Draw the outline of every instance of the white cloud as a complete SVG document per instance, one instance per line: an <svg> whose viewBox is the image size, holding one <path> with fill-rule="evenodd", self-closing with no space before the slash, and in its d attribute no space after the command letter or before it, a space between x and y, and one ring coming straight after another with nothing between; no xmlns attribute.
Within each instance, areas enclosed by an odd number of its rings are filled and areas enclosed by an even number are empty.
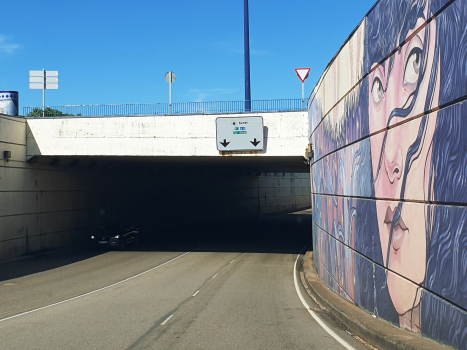
<svg viewBox="0 0 467 350"><path fill-rule="evenodd" d="M213 95L215 100L219 101L223 99L223 96L229 95L234 93L238 91L240 89L234 88L215 88L213 89L203 89L205 90L197 89L189 89L188 94L193 97L191 98L196 102L205 102L207 98L211 101L213 101Z"/></svg>
<svg viewBox="0 0 467 350"><path fill-rule="evenodd" d="M14 43L11 42L10 37L4 35L0 35L0 53L5 53L9 55L13 54L15 51L21 47L21 45Z"/></svg>

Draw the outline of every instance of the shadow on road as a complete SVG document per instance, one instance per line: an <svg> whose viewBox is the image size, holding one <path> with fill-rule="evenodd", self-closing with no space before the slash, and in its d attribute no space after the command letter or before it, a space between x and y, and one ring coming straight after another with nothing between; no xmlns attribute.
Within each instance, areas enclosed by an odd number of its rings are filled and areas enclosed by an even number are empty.
<svg viewBox="0 0 467 350"><path fill-rule="evenodd" d="M311 209L298 212L264 217L254 220L247 220L241 219L227 223L197 223L181 226L174 224L151 230L142 231L140 246L133 248L129 246L129 250L146 252L169 251L180 252L184 251L215 252L263 253L284 254L299 254L305 245L311 243ZM0 282L56 268L91 258L101 254L105 254L107 250L93 250L86 246L61 249L28 256L17 260L0 264Z"/></svg>

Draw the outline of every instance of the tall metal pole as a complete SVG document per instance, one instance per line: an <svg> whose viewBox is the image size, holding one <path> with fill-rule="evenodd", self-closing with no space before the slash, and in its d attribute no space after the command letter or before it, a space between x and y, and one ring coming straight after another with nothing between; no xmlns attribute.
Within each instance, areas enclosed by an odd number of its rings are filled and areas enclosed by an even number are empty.
<svg viewBox="0 0 467 350"><path fill-rule="evenodd" d="M245 59L244 57L245 63L245 111L251 111L251 97L250 76L250 63L249 40L249 23L248 4L248 0L244 0L244 51Z"/></svg>
<svg viewBox="0 0 467 350"><path fill-rule="evenodd" d="M45 117L45 90L46 78L45 69L43 69L43 81L44 79L43 84L43 117Z"/></svg>

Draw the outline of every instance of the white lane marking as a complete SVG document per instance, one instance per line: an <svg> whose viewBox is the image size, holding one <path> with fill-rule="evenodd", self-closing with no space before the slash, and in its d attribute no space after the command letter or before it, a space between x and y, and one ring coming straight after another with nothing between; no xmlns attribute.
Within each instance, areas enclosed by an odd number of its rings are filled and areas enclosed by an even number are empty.
<svg viewBox="0 0 467 350"><path fill-rule="evenodd" d="M310 314L321 327L330 335L344 347L349 350L355 350L355 348L350 345L326 325L317 315L310 307L307 302L303 297L299 289L297 282L297 264L300 253L296 259L294 266L294 272L293 270L295 288L298 295L302 303Z"/></svg>
<svg viewBox="0 0 467 350"><path fill-rule="evenodd" d="M161 322L161 325L165 325L174 315L173 314L167 318L162 324Z"/></svg>
<svg viewBox="0 0 467 350"><path fill-rule="evenodd" d="M199 289L194 295L193 293L193 297L197 295L199 293Z"/></svg>
<svg viewBox="0 0 467 350"><path fill-rule="evenodd" d="M229 263L231 264L236 260L234 259Z"/></svg>
<svg viewBox="0 0 467 350"><path fill-rule="evenodd" d="M11 316L1 319L0 318L0 322L12 319L21 316L38 311L68 302L104 290L115 286L145 274L157 269L186 255L191 252L187 252L178 256L164 263L145 271L133 276L112 284L105 287L100 288L93 291L89 292L58 302L38 308L28 311Z"/></svg>
<svg viewBox="0 0 467 350"><path fill-rule="evenodd" d="M215 278L218 274L217 272L216 275L215 275L211 278Z"/></svg>

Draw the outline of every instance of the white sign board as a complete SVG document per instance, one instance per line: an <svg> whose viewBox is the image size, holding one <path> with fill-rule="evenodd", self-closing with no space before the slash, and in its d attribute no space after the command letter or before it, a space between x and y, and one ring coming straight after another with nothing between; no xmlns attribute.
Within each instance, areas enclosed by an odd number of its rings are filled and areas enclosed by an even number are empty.
<svg viewBox="0 0 467 350"><path fill-rule="evenodd" d="M44 89L44 84L43 82L41 83L30 83L29 86L30 89L42 89L40 90Z"/></svg>
<svg viewBox="0 0 467 350"><path fill-rule="evenodd" d="M44 73L46 77L58 77L58 71L47 71L42 70L38 71L30 71L30 77L44 77Z"/></svg>
<svg viewBox="0 0 467 350"><path fill-rule="evenodd" d="M302 82L303 83L307 78L309 74L310 70L310 68L296 68L295 70L297 74L297 75Z"/></svg>
<svg viewBox="0 0 467 350"><path fill-rule="evenodd" d="M217 149L220 151L256 151L264 150L264 134L263 117L220 117L216 119L216 137Z"/></svg>
<svg viewBox="0 0 467 350"><path fill-rule="evenodd" d="M58 89L58 71L47 71L43 70L41 71L30 71L29 83L30 89Z"/></svg>
<svg viewBox="0 0 467 350"><path fill-rule="evenodd" d="M30 77L29 80L30 83L44 83L44 77ZM46 83L58 83L58 77L46 77L45 80Z"/></svg>
<svg viewBox="0 0 467 350"><path fill-rule="evenodd" d="M31 83L43 83L44 81L43 75L42 77L40 77L30 76L29 81Z"/></svg>
<svg viewBox="0 0 467 350"><path fill-rule="evenodd" d="M171 72L167 72L165 76L165 80L170 83L172 83L176 80L176 76L174 72L170 71Z"/></svg>
<svg viewBox="0 0 467 350"><path fill-rule="evenodd" d="M30 76L33 77L33 76L38 77L43 77L44 75L44 71L40 70L41 71L30 71Z"/></svg>
<svg viewBox="0 0 467 350"><path fill-rule="evenodd" d="M41 83L29 83L29 88L32 89L41 89L41 90L45 88L46 89L58 89L58 84L54 83L48 83L44 84L43 82Z"/></svg>

